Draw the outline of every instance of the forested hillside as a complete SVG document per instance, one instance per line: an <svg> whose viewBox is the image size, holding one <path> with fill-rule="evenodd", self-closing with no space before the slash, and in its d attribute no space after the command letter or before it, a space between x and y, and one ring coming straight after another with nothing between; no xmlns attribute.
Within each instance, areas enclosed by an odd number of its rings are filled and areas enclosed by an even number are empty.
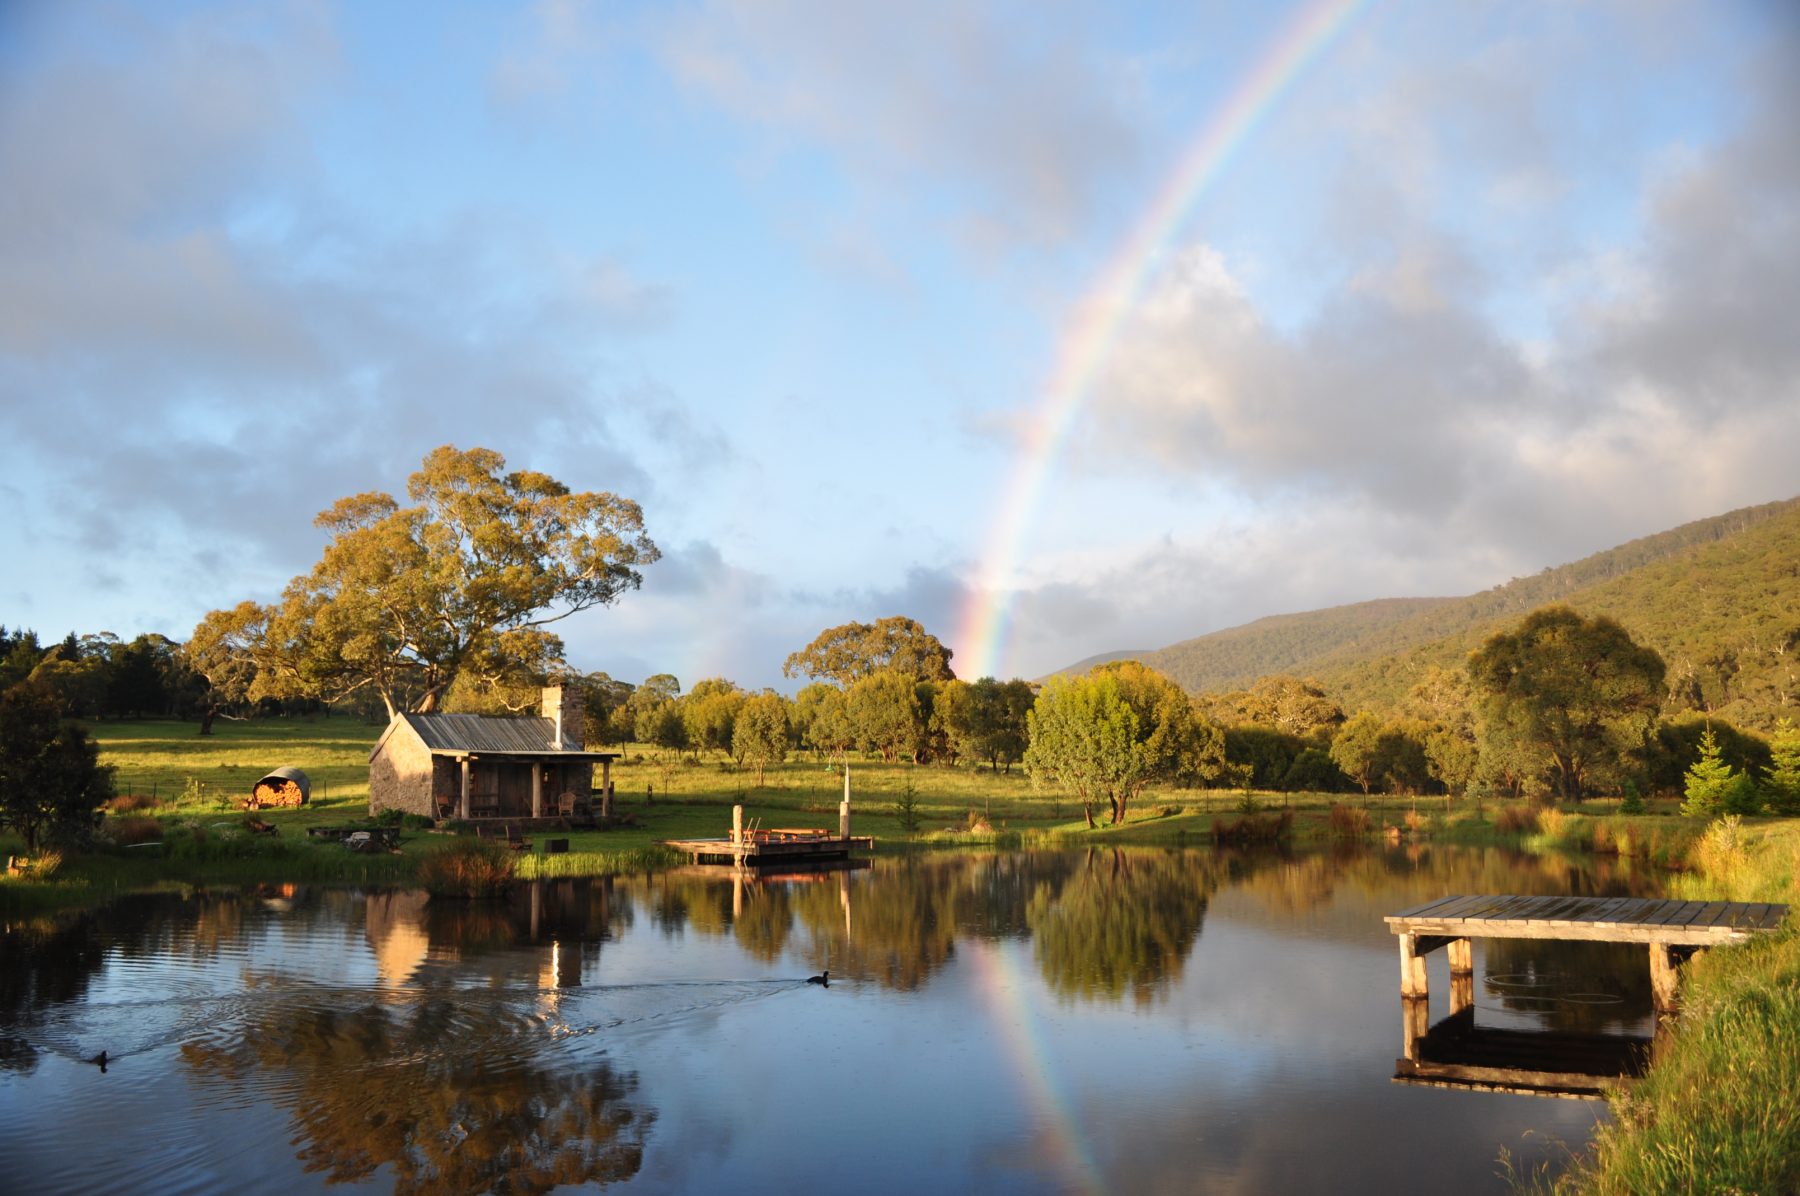
<svg viewBox="0 0 1800 1196"><path fill-rule="evenodd" d="M1588 616L1607 614L1662 654L1668 664L1669 692L1665 713L1705 709L1745 726L1764 728L1800 710L1800 498L1740 510L1685 525L1462 598L1386 600L1268 618L1147 653L1140 658L1197 692L1246 688L1256 677L1280 674L1315 677L1345 709L1392 709L1431 664L1457 668L1490 635L1549 602L1565 602Z"/></svg>
<svg viewBox="0 0 1800 1196"><path fill-rule="evenodd" d="M1284 673L1307 673L1317 668L1314 662L1338 651L1357 652L1362 645L1386 641L1383 634L1415 620L1442 605L1464 600L1452 598L1408 598L1377 600L1308 612L1269 616L1248 624L1182 642L1138 656L1195 693L1246 688L1261 676Z"/></svg>

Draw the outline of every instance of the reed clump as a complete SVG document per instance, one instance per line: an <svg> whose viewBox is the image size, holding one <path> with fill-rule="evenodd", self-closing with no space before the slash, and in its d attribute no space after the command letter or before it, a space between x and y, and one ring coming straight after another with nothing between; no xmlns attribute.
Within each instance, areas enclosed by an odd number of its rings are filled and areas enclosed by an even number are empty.
<svg viewBox="0 0 1800 1196"><path fill-rule="evenodd" d="M162 804L158 797L144 794L123 794L110 799L104 803L104 809L114 814L129 813L141 810L153 809Z"/></svg>
<svg viewBox="0 0 1800 1196"><path fill-rule="evenodd" d="M1212 821L1212 835L1215 842L1239 844L1281 842L1292 837L1294 817L1292 809L1285 809L1277 814L1244 814L1231 821L1216 816Z"/></svg>
<svg viewBox="0 0 1800 1196"><path fill-rule="evenodd" d="M1340 803L1332 803L1328 815L1330 832L1334 838L1360 838L1367 834L1370 826L1370 815L1366 808L1350 806Z"/></svg>
<svg viewBox="0 0 1800 1196"><path fill-rule="evenodd" d="M1493 824L1495 832L1503 834L1526 834L1537 833L1540 829L1540 813L1528 805L1518 804L1502 806L1494 816Z"/></svg>
<svg viewBox="0 0 1800 1196"><path fill-rule="evenodd" d="M499 844L474 839L460 840L425 854L418 864L418 878L421 885L434 896L453 897L476 897L497 894L514 879L518 861L511 850Z"/></svg>

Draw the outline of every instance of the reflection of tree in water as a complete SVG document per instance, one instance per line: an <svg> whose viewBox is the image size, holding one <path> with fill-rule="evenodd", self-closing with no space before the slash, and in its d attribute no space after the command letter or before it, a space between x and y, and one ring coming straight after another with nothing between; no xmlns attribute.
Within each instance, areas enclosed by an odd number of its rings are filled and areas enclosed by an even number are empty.
<svg viewBox="0 0 1800 1196"><path fill-rule="evenodd" d="M1250 852L1230 857L1234 886L1261 899L1268 909L1282 915L1313 913L1339 902L1347 891L1389 913L1454 894L1562 894L1574 896L1663 896L1665 876L1652 866L1628 858L1574 854L1533 855L1503 848L1468 848L1425 841L1390 847L1337 844L1327 852L1288 857L1272 852Z"/></svg>
<svg viewBox="0 0 1800 1196"><path fill-rule="evenodd" d="M37 1049L13 1032L40 1025L45 1010L78 1002L84 998L90 981L104 969L109 953L131 958L158 955L207 960L244 932L243 899L235 894L222 897L201 893L185 897L173 894L135 896L70 918L7 926L0 935L0 1043L0 1070L31 1071L36 1067Z"/></svg>
<svg viewBox="0 0 1800 1196"><path fill-rule="evenodd" d="M909 856L853 876L842 874L825 883L801 885L793 898L797 914L810 933L809 964L844 976L871 980L885 987L911 991L922 986L953 954L959 904L968 900L959 883L972 863L968 859Z"/></svg>
<svg viewBox="0 0 1800 1196"><path fill-rule="evenodd" d="M1116 849L1090 849L1085 864L1059 891L1042 885L1032 897L1027 917L1035 938L1035 951L1047 982L1060 996L1120 999L1128 990L1139 1003L1150 1001L1179 972L1201 929L1214 874L1196 853L1154 852L1137 853Z"/></svg>
<svg viewBox="0 0 1800 1196"><path fill-rule="evenodd" d="M606 1183L632 1177L641 1167L645 1133L655 1116L628 1103L637 1079L598 1062L578 1071L554 1069L533 1060L543 1031L530 1019L433 999L402 1010L372 1005L351 1009L301 1005L274 994L256 1015L232 1030L229 1042L199 1040L182 1046L183 1057L198 1077L253 1097L266 1097L291 1110L306 1170L326 1173L329 1182L355 1182L391 1166L395 1192L542 1192L559 1185Z"/></svg>
<svg viewBox="0 0 1800 1196"><path fill-rule="evenodd" d="M778 959L785 949L793 921L787 885L769 885L749 884L743 901L742 914L733 918L733 931L740 946L752 957L768 962Z"/></svg>

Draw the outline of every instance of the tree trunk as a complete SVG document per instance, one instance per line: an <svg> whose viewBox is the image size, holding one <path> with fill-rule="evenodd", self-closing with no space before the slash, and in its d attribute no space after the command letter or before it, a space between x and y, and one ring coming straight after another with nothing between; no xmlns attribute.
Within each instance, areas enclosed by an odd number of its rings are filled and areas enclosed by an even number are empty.
<svg viewBox="0 0 1800 1196"><path fill-rule="evenodd" d="M1096 829L1097 824L1092 811L1091 802L1083 801L1083 810L1087 829Z"/></svg>

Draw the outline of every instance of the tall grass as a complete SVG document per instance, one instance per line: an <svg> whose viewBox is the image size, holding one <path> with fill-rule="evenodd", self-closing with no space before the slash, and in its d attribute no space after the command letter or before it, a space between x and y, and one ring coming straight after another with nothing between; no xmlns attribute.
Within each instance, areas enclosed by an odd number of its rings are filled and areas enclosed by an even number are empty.
<svg viewBox="0 0 1800 1196"><path fill-rule="evenodd" d="M1585 1196L1640 1196L1701 1192L1800 1193L1800 1113L1789 1097L1800 1088L1800 938L1791 919L1780 933L1702 953L1682 967L1682 1011L1668 1046L1639 1085L1612 1098L1614 1123L1597 1131L1592 1148L1549 1188L1555 1192ZM1731 818L1716 821L1689 851L1690 872L1674 879L1673 894L1688 899L1795 902L1800 824L1787 821L1748 827Z"/></svg>
<svg viewBox="0 0 1800 1196"><path fill-rule="evenodd" d="M1800 1193L1800 1110L1787 1098L1800 1089L1800 939L1790 930L1742 946L1709 951L1684 966L1683 995L1685 1006L1671 1046L1634 1090L1613 1097L1614 1123L1598 1130L1592 1150L1556 1186L1557 1192L1620 1196L1707 1192Z"/></svg>
<svg viewBox="0 0 1800 1196"><path fill-rule="evenodd" d="M1502 806L1495 815L1493 821L1494 830L1498 833L1519 835L1537 833L1540 829L1540 818L1538 812L1529 806L1518 804Z"/></svg>
<svg viewBox="0 0 1800 1196"><path fill-rule="evenodd" d="M1333 838L1346 839L1360 838L1368 833L1370 822L1370 814L1366 808L1349 806L1341 803L1333 803L1329 810L1328 817L1330 832Z"/></svg>
<svg viewBox="0 0 1800 1196"><path fill-rule="evenodd" d="M611 851L577 851L539 855L531 854L515 857L515 874L518 879L525 880L616 875L659 870L683 863L687 856L664 847L652 845Z"/></svg>
<svg viewBox="0 0 1800 1196"><path fill-rule="evenodd" d="M417 870L418 882L434 896L459 897L475 897L495 894L503 890L513 879L519 861L512 850L500 844L474 839L459 839L420 857Z"/></svg>

